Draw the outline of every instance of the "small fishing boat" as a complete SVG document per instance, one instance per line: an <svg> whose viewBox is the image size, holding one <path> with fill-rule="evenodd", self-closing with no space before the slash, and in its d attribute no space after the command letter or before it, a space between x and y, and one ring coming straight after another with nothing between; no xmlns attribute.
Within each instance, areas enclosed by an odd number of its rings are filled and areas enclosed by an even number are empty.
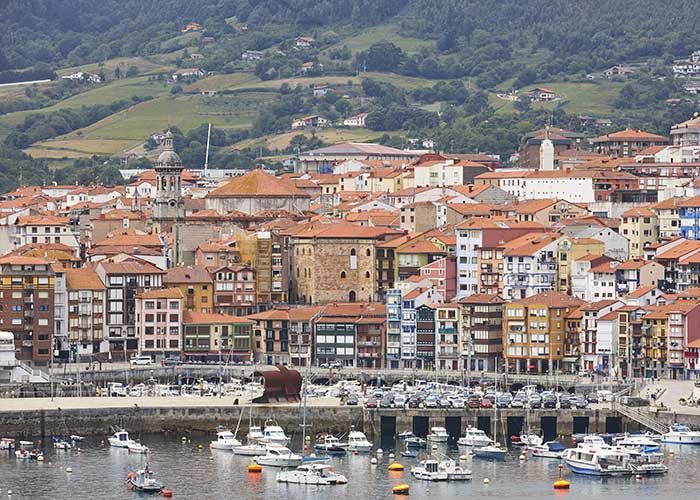
<svg viewBox="0 0 700 500"><path fill-rule="evenodd" d="M661 442L669 444L700 444L700 431L692 431L689 427L684 425L675 424L671 426L669 431L661 436Z"/></svg>
<svg viewBox="0 0 700 500"><path fill-rule="evenodd" d="M414 450L408 449L404 450L403 449L400 453L401 456L409 458L417 458L418 456L418 452Z"/></svg>
<svg viewBox="0 0 700 500"><path fill-rule="evenodd" d="M148 464L146 463L143 469L128 473L128 483L129 487L139 491L154 493L158 493L162 491L164 487L163 483L157 480L153 471L150 470Z"/></svg>
<svg viewBox="0 0 700 500"><path fill-rule="evenodd" d="M406 447L411 448L424 448L427 446L427 442L425 439L418 437L417 438L416 436L405 439L405 443Z"/></svg>
<svg viewBox="0 0 700 500"><path fill-rule="evenodd" d="M268 445L266 454L254 457L254 460L257 464L262 465L278 467L296 467L302 464L303 460L303 457L294 453L287 447L279 445L269 446Z"/></svg>
<svg viewBox="0 0 700 500"><path fill-rule="evenodd" d="M549 441L542 444L535 446L530 447L533 457L546 458L561 459L563 454L566 449L562 444L557 441Z"/></svg>
<svg viewBox="0 0 700 500"><path fill-rule="evenodd" d="M43 452L38 449L27 450L23 448L21 448L15 451L15 455L18 459L27 460L32 460L43 461L44 457Z"/></svg>
<svg viewBox="0 0 700 500"><path fill-rule="evenodd" d="M332 457L326 455L322 455L310 454L311 455L307 455L303 456L303 463L315 463L328 462L331 458Z"/></svg>
<svg viewBox="0 0 700 500"><path fill-rule="evenodd" d="M236 439L234 435L230 430L222 429L217 432L217 439L210 442L209 448L213 449L230 450L237 446L241 446L241 442Z"/></svg>
<svg viewBox="0 0 700 500"><path fill-rule="evenodd" d="M495 443L495 444L482 447L478 447L474 449L474 456L484 459L497 460L505 460L506 455L507 451L505 448L501 447L499 443Z"/></svg>
<svg viewBox="0 0 700 500"><path fill-rule="evenodd" d="M316 442L314 448L318 451L326 453L330 455L342 455L346 454L347 449L347 444L341 443L338 438L332 435L328 434L323 434L318 437Z"/></svg>
<svg viewBox="0 0 700 500"><path fill-rule="evenodd" d="M263 437L259 440L265 443L270 443L279 444L285 446L290 442L290 438L286 436L283 429L279 426L271 424L266 423L263 432Z"/></svg>
<svg viewBox="0 0 700 500"><path fill-rule="evenodd" d="M114 433L108 440L110 446L118 448L128 448L129 444L135 443L135 441L129 438L129 435L127 431L122 429Z"/></svg>
<svg viewBox="0 0 700 500"><path fill-rule="evenodd" d="M278 482L294 484L327 485L334 485L345 484L348 482L347 478L343 475L335 473L329 464L312 463L301 465L293 470L279 472L276 477Z"/></svg>
<svg viewBox="0 0 700 500"><path fill-rule="evenodd" d="M429 481L445 481L448 479L448 475L446 471L440 469L440 463L434 459L426 459L428 460L421 461L420 464L411 469L411 474L418 479Z"/></svg>
<svg viewBox="0 0 700 500"><path fill-rule="evenodd" d="M373 444L369 441L364 433L360 431L351 430L348 436L347 450L353 452L355 451L360 452L368 452L372 450Z"/></svg>
<svg viewBox="0 0 700 500"><path fill-rule="evenodd" d="M513 442L514 445L519 445L531 447L532 446L539 446L543 444L543 440L541 436L534 434L522 434L519 436L519 440Z"/></svg>
<svg viewBox="0 0 700 500"><path fill-rule="evenodd" d="M439 463L439 469L445 471L447 474L447 481L458 481L471 480L472 475L472 471L464 468L453 460L447 460Z"/></svg>
<svg viewBox="0 0 700 500"><path fill-rule="evenodd" d="M80 442L84 440L85 439L83 436L77 435L70 435L70 440L76 442Z"/></svg>
<svg viewBox="0 0 700 500"><path fill-rule="evenodd" d="M447 442L449 437L447 430L443 427L432 427L430 433L427 437L429 441L436 443L440 443Z"/></svg>
<svg viewBox="0 0 700 500"><path fill-rule="evenodd" d="M142 454L146 454L150 453L150 449L146 446L138 442L134 441L133 441L127 445L127 450L128 448L129 453Z"/></svg>
<svg viewBox="0 0 700 500"><path fill-rule="evenodd" d="M398 434L398 439L403 440L409 438L414 437L414 436L413 432L409 431L404 431Z"/></svg>
<svg viewBox="0 0 700 500"><path fill-rule="evenodd" d="M14 449L15 445L15 440L11 438L1 438L0 441L0 450L10 450Z"/></svg>
<svg viewBox="0 0 700 500"><path fill-rule="evenodd" d="M466 428L465 435L458 439L458 445L465 446L470 446L481 447L491 445L492 441L486 434L483 430L470 426Z"/></svg>

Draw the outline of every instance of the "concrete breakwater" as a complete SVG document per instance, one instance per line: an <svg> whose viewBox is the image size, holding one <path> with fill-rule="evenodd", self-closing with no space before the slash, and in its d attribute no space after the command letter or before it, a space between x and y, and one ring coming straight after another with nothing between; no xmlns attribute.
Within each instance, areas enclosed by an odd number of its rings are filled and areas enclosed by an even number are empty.
<svg viewBox="0 0 700 500"><path fill-rule="evenodd" d="M111 434L111 427L122 427L133 433L172 433L178 435L211 434L219 424L234 429L240 422L239 436L246 436L250 421L261 426L270 418L284 428L288 435L301 434L302 412L298 405L271 405L237 406L231 401L189 398L186 403L150 401L134 401L130 398L112 399L82 398L85 405L77 407L66 399L62 408L60 401L50 405L30 405L22 408L13 400L0 400L0 436L15 437L37 437L66 436L72 434L91 436L107 436ZM385 438L409 430L423 437L435 426L445 427L452 436L460 436L467 425L474 425L492 434L496 417L496 439L504 442L507 436L518 434L528 428L539 431L548 439L584 432L620 432L641 430L638 424L608 408L580 410L531 410L513 409L499 410L497 418L492 410L432 409L366 409L361 407L317 404L307 408L307 434L330 432L339 435L347 433L353 425L373 439ZM8 408L3 402L14 401L16 407Z"/></svg>

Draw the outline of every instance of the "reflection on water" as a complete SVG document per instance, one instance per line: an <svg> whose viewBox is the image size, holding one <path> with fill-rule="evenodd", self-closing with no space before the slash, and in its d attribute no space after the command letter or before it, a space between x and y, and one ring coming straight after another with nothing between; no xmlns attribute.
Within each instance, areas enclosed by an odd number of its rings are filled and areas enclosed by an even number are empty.
<svg viewBox="0 0 700 500"><path fill-rule="evenodd" d="M152 449L148 462L176 499L182 499L303 500L319 498L319 492L332 494L335 500L359 500L391 497L391 487L402 482L411 485L410 498L421 500L431 498L455 500L478 496L498 499L545 498L554 496L552 483L558 476L557 461L531 458L522 463L518 460L519 450L515 450L505 463L471 460L466 465L473 470L473 481L457 483L431 483L416 481L410 475L410 468L416 459L397 457L406 467L402 473L388 473L389 453L397 450L392 443L382 443L385 452L376 466L370 465L370 455L351 455L332 459L334 469L348 477L349 485L324 487L278 484L275 479L276 469L265 468L262 474L250 475L245 471L252 458L236 456L228 451L207 449L210 437L202 436L184 444L175 436L146 435L142 441ZM21 461L5 451L0 452L0 497L13 490L12 500L28 499L37 500L72 499L79 500L140 498L143 494L127 491L127 473L142 464L146 458L140 455L129 455L126 450L101 445L100 440L88 439L82 444L83 452L47 449L45 463ZM608 500L636 499L642 496L672 497L676 500L698 499L698 486L691 471L700 470L700 447L675 447L675 456L668 456L669 475L656 477L599 479L572 475L564 470L572 484L570 492L563 494L572 499L604 498ZM459 457L460 449L443 447L439 450L455 458ZM483 478L490 478L490 485L483 484ZM65 467L72 467L73 473L67 473Z"/></svg>

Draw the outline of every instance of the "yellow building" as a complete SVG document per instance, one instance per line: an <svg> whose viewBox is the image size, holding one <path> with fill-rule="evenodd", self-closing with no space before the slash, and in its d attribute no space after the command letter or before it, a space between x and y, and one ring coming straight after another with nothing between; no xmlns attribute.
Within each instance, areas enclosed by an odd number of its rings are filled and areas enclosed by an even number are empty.
<svg viewBox="0 0 700 500"><path fill-rule="evenodd" d="M184 298L183 307L185 311L204 313L211 313L213 309L213 281L211 276L205 267L201 266L195 267L183 267L179 266L168 270L163 279L163 285L170 288L174 287L179 288L182 293Z"/></svg>
<svg viewBox="0 0 700 500"><path fill-rule="evenodd" d="M517 373L525 372L548 373L552 374L561 369L566 350L565 346L567 337L567 317L578 309L585 302L577 298L558 292L548 291L518 301L505 304L503 311L503 327L504 357L509 371Z"/></svg>
<svg viewBox="0 0 700 500"><path fill-rule="evenodd" d="M620 227L620 233L629 240L629 258L643 257L644 253L644 249L647 245L657 243L659 222L657 215L648 207L639 207L628 210L622 214L622 221Z"/></svg>
<svg viewBox="0 0 700 500"><path fill-rule="evenodd" d="M565 238L559 245L559 250L557 256L557 267L558 271L557 290L565 293L570 290L570 285L571 273L573 262L587 255L602 255L604 252L604 242L590 238Z"/></svg>

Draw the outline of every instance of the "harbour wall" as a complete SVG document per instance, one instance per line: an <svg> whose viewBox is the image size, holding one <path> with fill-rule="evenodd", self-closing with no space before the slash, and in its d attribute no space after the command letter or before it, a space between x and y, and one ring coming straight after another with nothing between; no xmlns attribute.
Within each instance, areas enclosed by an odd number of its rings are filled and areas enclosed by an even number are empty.
<svg viewBox="0 0 700 500"><path fill-rule="evenodd" d="M507 436L515 435L528 428L543 433L546 439L565 438L575 433L595 432L600 433L632 432L643 430L637 423L608 408L580 410L530 410L512 409L500 410L496 419L492 410L426 409L368 409L350 406L312 406L307 409L307 436L329 431L337 435L346 434L353 425L373 439L390 438L399 432L410 431L424 437L432 427L445 427L454 438L464 433L465 426L471 425L492 433L495 421L496 439L504 443ZM3 410L0 399L0 437L37 437L66 436L72 434L88 436L109 436L113 427L125 428L133 433L170 433L180 436L184 435L211 434L219 424L234 430L240 421L239 435L246 435L250 421L261 426L268 418L284 428L288 435L301 434L301 412L298 406L263 405L247 406L208 406L164 407L151 406L78 408L62 409Z"/></svg>

